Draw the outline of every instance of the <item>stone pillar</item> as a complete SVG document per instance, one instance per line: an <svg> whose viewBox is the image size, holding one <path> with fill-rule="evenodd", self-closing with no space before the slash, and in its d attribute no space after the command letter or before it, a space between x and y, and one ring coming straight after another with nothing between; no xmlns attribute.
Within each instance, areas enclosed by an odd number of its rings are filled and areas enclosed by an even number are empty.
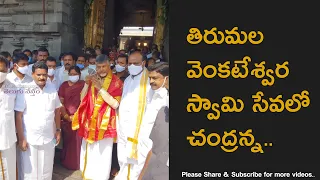
<svg viewBox="0 0 320 180"><path fill-rule="evenodd" d="M165 23L161 21L160 17L162 16L163 12L162 8L164 1L165 0L157 0L157 4L156 17L155 30L154 43L158 45L159 48L163 43L164 24Z"/></svg>
<svg viewBox="0 0 320 180"><path fill-rule="evenodd" d="M164 29L164 33L163 44L163 49L160 49L163 57L165 61L169 62L169 38L170 40L169 35L169 24L167 19Z"/></svg>
<svg viewBox="0 0 320 180"><path fill-rule="evenodd" d="M85 26L85 35L86 47L94 47L97 45L101 46L103 42L104 34L104 25L105 9L106 3L105 5L105 0L94 0L91 5L90 10L90 15L86 18L88 18L88 20Z"/></svg>
<svg viewBox="0 0 320 180"><path fill-rule="evenodd" d="M114 45L115 38L115 34L114 30L115 24L114 20L115 18L115 0L107 0L106 6L105 21L105 25L104 27L105 31L103 43L103 48L105 49L109 47L110 46Z"/></svg>
<svg viewBox="0 0 320 180"><path fill-rule="evenodd" d="M45 24L43 24L43 12L42 1L18 0L0 0L0 38L3 43L0 47L0 51L8 51L12 53L14 49L27 49L34 50L40 47L46 47L49 51L51 56L58 58L61 52L72 51L76 53L80 52L83 45L83 35L78 35L83 33L83 3L81 3L77 0L45 0Z"/></svg>

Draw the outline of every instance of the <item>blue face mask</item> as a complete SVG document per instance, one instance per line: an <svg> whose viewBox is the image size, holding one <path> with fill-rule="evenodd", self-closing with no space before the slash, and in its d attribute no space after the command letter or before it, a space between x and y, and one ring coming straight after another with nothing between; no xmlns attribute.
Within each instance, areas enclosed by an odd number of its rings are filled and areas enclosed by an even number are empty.
<svg viewBox="0 0 320 180"><path fill-rule="evenodd" d="M60 62L62 67L63 65L64 67L64 62L63 61Z"/></svg>
<svg viewBox="0 0 320 180"><path fill-rule="evenodd" d="M81 69L85 68L84 67L84 65L82 64L77 64L77 66Z"/></svg>
<svg viewBox="0 0 320 180"><path fill-rule="evenodd" d="M32 57L28 57L28 63L32 63Z"/></svg>

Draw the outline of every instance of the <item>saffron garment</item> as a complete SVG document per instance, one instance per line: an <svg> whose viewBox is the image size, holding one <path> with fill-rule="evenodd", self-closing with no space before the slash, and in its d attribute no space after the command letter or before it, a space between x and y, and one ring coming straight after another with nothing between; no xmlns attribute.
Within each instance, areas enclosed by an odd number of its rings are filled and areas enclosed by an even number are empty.
<svg viewBox="0 0 320 180"><path fill-rule="evenodd" d="M77 131L73 131L72 129L71 122L66 121L62 120L61 123L63 143L63 146L60 157L61 163L64 167L70 170L79 170L80 168L80 153L82 138L78 135ZM84 86L85 82L83 81L79 81L74 84L71 87L68 83L68 80L61 85L61 86L59 90L59 97L64 99L64 106L68 115L70 116L74 114L77 110L80 104L80 94Z"/></svg>
<svg viewBox="0 0 320 180"><path fill-rule="evenodd" d="M117 137L116 126L116 117L117 115L116 110L119 105L120 99L121 99L123 83L117 76L112 74L112 71L109 71L103 82L102 89L98 90L90 83L89 85L85 85L81 93L83 98L79 107L73 118L72 125L72 130L78 130L78 133L83 139L81 151L80 165L80 169L82 172L83 179L101 179L106 180L109 178L110 174L113 141ZM104 167L102 172L101 167Z"/></svg>

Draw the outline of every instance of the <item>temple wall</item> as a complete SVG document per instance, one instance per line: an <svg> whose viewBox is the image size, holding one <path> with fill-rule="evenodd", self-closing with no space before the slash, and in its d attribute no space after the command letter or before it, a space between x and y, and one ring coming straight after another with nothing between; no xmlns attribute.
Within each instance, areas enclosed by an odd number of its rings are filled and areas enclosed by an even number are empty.
<svg viewBox="0 0 320 180"><path fill-rule="evenodd" d="M49 51L51 56L58 57L61 52L72 51L76 53L80 52L83 46L83 4L78 0L45 0L45 25L43 19L43 7L42 0L5 0L0 2L0 51L8 51L12 53L14 49L28 49L32 50L37 49L40 47L46 47Z"/></svg>

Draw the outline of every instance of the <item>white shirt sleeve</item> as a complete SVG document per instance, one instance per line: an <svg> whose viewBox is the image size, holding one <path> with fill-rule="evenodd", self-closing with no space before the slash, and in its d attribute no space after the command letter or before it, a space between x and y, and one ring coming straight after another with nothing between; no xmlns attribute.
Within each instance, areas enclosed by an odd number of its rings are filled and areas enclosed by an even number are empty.
<svg viewBox="0 0 320 180"><path fill-rule="evenodd" d="M57 93L55 93L55 109L60 108L62 105L60 101L59 97Z"/></svg>
<svg viewBox="0 0 320 180"><path fill-rule="evenodd" d="M26 107L25 94L23 93L18 93L16 97L15 105L14 109L15 111L24 112L24 111Z"/></svg>
<svg viewBox="0 0 320 180"><path fill-rule="evenodd" d="M28 76L32 77L32 68L34 64L32 64L28 66L28 70L27 75L30 75Z"/></svg>

